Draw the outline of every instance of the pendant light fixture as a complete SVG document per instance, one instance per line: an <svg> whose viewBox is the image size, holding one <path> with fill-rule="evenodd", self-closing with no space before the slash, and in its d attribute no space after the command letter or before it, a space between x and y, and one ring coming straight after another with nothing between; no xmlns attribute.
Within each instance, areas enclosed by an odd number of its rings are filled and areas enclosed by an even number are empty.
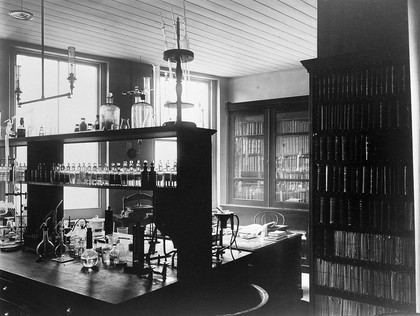
<svg viewBox="0 0 420 316"><path fill-rule="evenodd" d="M23 9L23 0L21 0L21 5L20 10L13 10L9 11L9 15L14 18L19 20L28 21L32 20L34 18L34 14L33 14L30 12Z"/></svg>
<svg viewBox="0 0 420 316"><path fill-rule="evenodd" d="M22 91L20 88L20 67L22 66L16 65L15 68L15 88L14 93L16 96L17 103L19 107L24 104L39 102L62 97L66 97L71 98L74 88L74 83L77 79L76 78L76 68L75 47L72 46L68 47L68 75L67 79L70 84L70 92L63 94L52 96L45 97L45 56L44 33L44 0L41 0L41 64L41 96L39 99L29 100L31 101L20 102L21 98ZM13 17L20 20L30 20L34 17L32 13L22 10L9 11L9 14ZM29 17L27 19L21 18L26 14Z"/></svg>

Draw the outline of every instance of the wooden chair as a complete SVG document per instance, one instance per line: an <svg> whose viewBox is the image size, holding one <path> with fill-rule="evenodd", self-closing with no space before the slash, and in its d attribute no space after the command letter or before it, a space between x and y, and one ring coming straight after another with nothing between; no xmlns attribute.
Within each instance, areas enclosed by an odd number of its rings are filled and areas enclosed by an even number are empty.
<svg viewBox="0 0 420 316"><path fill-rule="evenodd" d="M274 211L261 211L254 216L254 223L257 224L263 225L267 223L274 222L275 222L275 225L285 225L285 218L281 213Z"/></svg>

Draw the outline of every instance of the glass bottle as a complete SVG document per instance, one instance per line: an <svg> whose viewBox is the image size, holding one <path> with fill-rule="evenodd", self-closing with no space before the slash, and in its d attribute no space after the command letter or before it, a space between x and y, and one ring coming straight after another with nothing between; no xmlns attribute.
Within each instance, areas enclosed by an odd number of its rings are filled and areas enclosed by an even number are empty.
<svg viewBox="0 0 420 316"><path fill-rule="evenodd" d="M99 119L99 115L96 115L96 118L94 124L94 130L99 130L100 128Z"/></svg>
<svg viewBox="0 0 420 316"><path fill-rule="evenodd" d="M88 165L86 169L85 176L85 184L90 185L92 184L92 168L91 163L88 163Z"/></svg>
<svg viewBox="0 0 420 316"><path fill-rule="evenodd" d="M76 168L74 163L73 162L69 175L69 180L70 184L76 184Z"/></svg>
<svg viewBox="0 0 420 316"><path fill-rule="evenodd" d="M110 175L109 168L107 163L105 163L103 168L102 171L102 177L103 185L108 186L110 185Z"/></svg>
<svg viewBox="0 0 420 316"><path fill-rule="evenodd" d="M171 172L171 185L172 187L176 187L177 185L177 161L175 160L173 164L173 166Z"/></svg>
<svg viewBox="0 0 420 316"><path fill-rule="evenodd" d="M116 174L115 163L113 162L112 161L110 170L109 175L109 185L115 185L116 183Z"/></svg>
<svg viewBox="0 0 420 316"><path fill-rule="evenodd" d="M80 121L79 127L80 131L86 131L87 129L87 125L85 121L85 118L81 118L81 123Z"/></svg>
<svg viewBox="0 0 420 316"><path fill-rule="evenodd" d="M136 86L134 90L135 103L131 106L131 127L133 128L154 127L153 116L153 107L149 103L145 102L145 94Z"/></svg>
<svg viewBox="0 0 420 316"><path fill-rule="evenodd" d="M44 129L42 125L41 124L39 132L39 136L44 136L45 132L44 134Z"/></svg>
<svg viewBox="0 0 420 316"><path fill-rule="evenodd" d="M120 120L120 108L117 106L113 104L113 94L108 92L106 104L100 106L100 120L99 122L101 130L107 130L118 129Z"/></svg>
<svg viewBox="0 0 420 316"><path fill-rule="evenodd" d="M134 163L131 159L129 162L128 179L127 185L130 186L135 186L135 174Z"/></svg>
<svg viewBox="0 0 420 316"><path fill-rule="evenodd" d="M79 162L78 164L75 175L75 184L81 184L81 166Z"/></svg>
<svg viewBox="0 0 420 316"><path fill-rule="evenodd" d="M163 164L161 160L159 160L156 173L157 173L156 185L159 187L163 187L164 186L163 183L164 172L163 169Z"/></svg>
<svg viewBox="0 0 420 316"><path fill-rule="evenodd" d="M143 170L141 174L141 186L143 187L147 187L149 183L149 176L147 164L147 160L144 160L143 165Z"/></svg>
<svg viewBox="0 0 420 316"><path fill-rule="evenodd" d="M93 245L92 228L88 226L87 230L86 241L86 248L84 252L82 253L81 258L83 266L87 268L91 268L95 266L97 264L98 260L98 256L97 252L93 249Z"/></svg>
<svg viewBox="0 0 420 316"><path fill-rule="evenodd" d="M17 128L17 135L18 139L20 137L25 137L26 135L26 131L24 125L24 118L22 118L24 117L20 118L20 124Z"/></svg>
<svg viewBox="0 0 420 316"><path fill-rule="evenodd" d="M115 185L121 185L121 173L122 171L120 162L117 162L116 165L116 170L114 174Z"/></svg>
<svg viewBox="0 0 420 316"><path fill-rule="evenodd" d="M112 245L112 249L110 251L109 255L110 259L110 263L111 265L115 265L119 263L119 251L117 247L118 238L115 238L117 237L110 235L112 236L111 241Z"/></svg>
<svg viewBox="0 0 420 316"><path fill-rule="evenodd" d="M141 169L141 165L140 160L137 160L134 176L135 177L134 182L135 180L135 186L137 187L141 187L141 173L142 173Z"/></svg>
<svg viewBox="0 0 420 316"><path fill-rule="evenodd" d="M121 172L121 185L123 186L127 186L128 184L128 165L127 161L123 161L123 164Z"/></svg>
<svg viewBox="0 0 420 316"><path fill-rule="evenodd" d="M75 124L75 127L74 132L79 132L80 130L80 124Z"/></svg>
<svg viewBox="0 0 420 316"><path fill-rule="evenodd" d="M156 187L156 179L157 177L154 165L154 164L153 160L150 165L150 169L148 177L148 185L151 187Z"/></svg>

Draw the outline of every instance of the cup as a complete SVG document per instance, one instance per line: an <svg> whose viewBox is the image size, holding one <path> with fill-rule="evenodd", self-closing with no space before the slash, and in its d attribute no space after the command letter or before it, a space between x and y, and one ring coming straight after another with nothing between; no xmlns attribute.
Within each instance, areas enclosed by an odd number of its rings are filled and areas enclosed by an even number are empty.
<svg viewBox="0 0 420 316"><path fill-rule="evenodd" d="M116 230L117 228L117 233L122 234L128 234L128 227L117 227Z"/></svg>

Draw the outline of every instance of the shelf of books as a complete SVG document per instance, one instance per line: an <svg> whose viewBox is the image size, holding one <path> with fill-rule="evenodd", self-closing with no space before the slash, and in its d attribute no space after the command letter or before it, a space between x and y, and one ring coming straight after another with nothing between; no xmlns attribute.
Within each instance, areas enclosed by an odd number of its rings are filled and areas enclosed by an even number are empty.
<svg viewBox="0 0 420 316"><path fill-rule="evenodd" d="M312 111L311 210L312 265L311 294L314 315L374 315L387 312L415 310L414 229L411 128L409 78L408 60L389 55L348 59L311 60L302 62L310 74Z"/></svg>
<svg viewBox="0 0 420 316"><path fill-rule="evenodd" d="M282 113L276 113L276 120L275 148L276 156L275 202L309 203L309 122L307 117L307 113L290 113L286 116Z"/></svg>
<svg viewBox="0 0 420 316"><path fill-rule="evenodd" d="M236 116L234 119L234 198L239 200L264 201L264 114L257 114L255 115L250 115Z"/></svg>

